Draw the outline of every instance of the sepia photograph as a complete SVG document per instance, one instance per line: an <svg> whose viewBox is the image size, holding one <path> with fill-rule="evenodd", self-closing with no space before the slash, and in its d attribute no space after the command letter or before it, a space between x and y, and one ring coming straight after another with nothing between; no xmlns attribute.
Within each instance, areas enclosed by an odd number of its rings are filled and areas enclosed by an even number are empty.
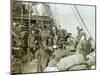
<svg viewBox="0 0 100 75"><path fill-rule="evenodd" d="M63 3L43 2L38 2L30 0L31 1L17 0L11 0L11 48L11 74L29 74L40 73L59 72L75 71L86 70L95 70L96 68L96 6L94 5L71 4Z"/></svg>

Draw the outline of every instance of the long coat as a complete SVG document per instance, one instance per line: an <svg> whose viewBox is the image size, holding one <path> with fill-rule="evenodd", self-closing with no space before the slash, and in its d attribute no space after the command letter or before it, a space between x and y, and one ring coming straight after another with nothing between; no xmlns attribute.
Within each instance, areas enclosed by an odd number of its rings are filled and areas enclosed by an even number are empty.
<svg viewBox="0 0 100 75"><path fill-rule="evenodd" d="M47 67L50 56L49 50L46 50L42 47L40 48L36 51L35 56L38 60L38 67L37 71L39 72L43 72L43 70Z"/></svg>
<svg viewBox="0 0 100 75"><path fill-rule="evenodd" d="M31 34L30 33L28 40L28 46L32 48L35 47L35 37Z"/></svg>
<svg viewBox="0 0 100 75"><path fill-rule="evenodd" d="M28 45L28 33L25 31L24 35L23 33L22 42L22 47L27 47Z"/></svg>

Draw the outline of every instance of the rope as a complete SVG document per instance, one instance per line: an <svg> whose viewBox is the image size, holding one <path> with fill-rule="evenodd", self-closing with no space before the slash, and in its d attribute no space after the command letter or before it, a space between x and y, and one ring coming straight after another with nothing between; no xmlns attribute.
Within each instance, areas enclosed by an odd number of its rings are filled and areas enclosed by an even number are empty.
<svg viewBox="0 0 100 75"><path fill-rule="evenodd" d="M59 14L58 16L58 21L59 29L61 26L60 25ZM57 7L55 3L55 9L57 10ZM57 12L58 12L59 11L57 11Z"/></svg>
<svg viewBox="0 0 100 75"><path fill-rule="evenodd" d="M52 12L52 14L54 15L52 15L55 23L57 27L57 21L55 17L56 17L56 15L54 11L53 13L54 10L55 12L55 8L54 9Z"/></svg>
<svg viewBox="0 0 100 75"><path fill-rule="evenodd" d="M86 29L91 38L92 38L91 34L88 29L81 15L80 16L80 11L79 13L78 9L74 4L74 7L79 16L81 20L81 21ZM94 39L93 42L95 42Z"/></svg>
<svg viewBox="0 0 100 75"><path fill-rule="evenodd" d="M46 11L49 16L53 18L55 24L57 24L57 22L55 18L54 14L49 5L45 4L44 3ZM52 11L52 12L51 13L51 11Z"/></svg>
<svg viewBox="0 0 100 75"><path fill-rule="evenodd" d="M82 25L78 18L77 14L75 12L73 7L71 6L73 12L77 20L81 26L82 28Z"/></svg>

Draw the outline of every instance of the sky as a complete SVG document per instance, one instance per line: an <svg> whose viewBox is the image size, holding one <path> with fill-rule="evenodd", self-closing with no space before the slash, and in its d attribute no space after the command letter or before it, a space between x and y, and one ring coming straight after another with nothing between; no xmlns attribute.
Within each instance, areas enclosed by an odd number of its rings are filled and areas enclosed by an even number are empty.
<svg viewBox="0 0 100 75"><path fill-rule="evenodd" d="M87 37L91 37L90 36L87 31L82 22L80 18L73 5L65 4L49 4L50 7L52 11L53 15L54 15L57 22L57 23L61 25L61 28L63 28L67 30L67 32L70 32L74 35L72 36L76 36L77 33L76 26L81 26L79 27L83 28L83 30L87 33ZM87 6L79 5L75 5L77 8L79 12L82 17L82 18L84 21L86 26L91 34L92 37L95 41L95 6ZM41 14L44 13L44 10L42 10L43 6L42 4L38 4L37 6L36 4L35 10L36 8L39 13L39 15L43 15Z"/></svg>

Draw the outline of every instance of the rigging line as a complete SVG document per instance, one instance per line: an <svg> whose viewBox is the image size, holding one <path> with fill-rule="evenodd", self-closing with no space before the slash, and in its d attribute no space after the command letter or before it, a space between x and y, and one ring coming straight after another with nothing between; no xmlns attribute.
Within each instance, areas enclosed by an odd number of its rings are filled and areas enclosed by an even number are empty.
<svg viewBox="0 0 100 75"><path fill-rule="evenodd" d="M47 11L45 11L48 17L49 15L51 17L52 16L49 6L50 5L44 4L45 10Z"/></svg>
<svg viewBox="0 0 100 75"><path fill-rule="evenodd" d="M52 16L52 14L50 10L49 5L45 4L46 9L47 13L51 18Z"/></svg>
<svg viewBox="0 0 100 75"><path fill-rule="evenodd" d="M86 26L86 25L82 17L79 12L77 7L74 5L75 8L82 22L90 36L91 37L92 37L91 34ZM95 42L94 39L93 41Z"/></svg>
<svg viewBox="0 0 100 75"><path fill-rule="evenodd" d="M36 6L33 7L32 5L33 13L37 13L35 14L39 15L39 13Z"/></svg>
<svg viewBox="0 0 100 75"><path fill-rule="evenodd" d="M46 6L46 8L50 16L54 21L54 23L57 24L54 14L50 7L50 6L45 4ZM58 25L56 25L56 26L57 26Z"/></svg>
<svg viewBox="0 0 100 75"><path fill-rule="evenodd" d="M50 13L48 10L48 9L47 5L44 4L46 12L45 10L45 14L48 16L49 15L50 16L49 12Z"/></svg>
<svg viewBox="0 0 100 75"><path fill-rule="evenodd" d="M78 18L77 14L75 12L74 8L71 6L73 12L77 20L81 26L82 27L83 27L81 23Z"/></svg>
<svg viewBox="0 0 100 75"><path fill-rule="evenodd" d="M49 5L47 5L47 9L49 13L49 14L53 19L53 13L52 13Z"/></svg>
<svg viewBox="0 0 100 75"><path fill-rule="evenodd" d="M42 2L41 6L42 12L41 11L41 16L45 16L46 12L46 10L44 4Z"/></svg>
<svg viewBox="0 0 100 75"><path fill-rule="evenodd" d="M21 5L21 22L23 22L23 9Z"/></svg>
<svg viewBox="0 0 100 75"><path fill-rule="evenodd" d="M62 29L61 28L59 18L57 15L58 14L54 14L56 15L57 24L58 28ZM57 9L56 3L54 9L57 13L58 12Z"/></svg>
<svg viewBox="0 0 100 75"><path fill-rule="evenodd" d="M58 25L60 29L61 27L59 18L59 14L58 16ZM56 4L55 3L55 8L57 11L58 12Z"/></svg>
<svg viewBox="0 0 100 75"><path fill-rule="evenodd" d="M52 11L52 14L51 12L52 19L53 17L54 22L56 25L57 27L57 24L55 16L53 10L52 10L51 9L49 6L50 11Z"/></svg>
<svg viewBox="0 0 100 75"><path fill-rule="evenodd" d="M55 17L56 17L55 12L54 13L55 9L51 9L50 7L50 10L52 10L52 14L54 22L56 25L57 27L57 21Z"/></svg>
<svg viewBox="0 0 100 75"><path fill-rule="evenodd" d="M51 16L55 23L55 19L54 14L50 7L49 6L49 10L52 11Z"/></svg>
<svg viewBox="0 0 100 75"><path fill-rule="evenodd" d="M55 18L53 14L53 12L48 4L44 4L45 9L46 10L45 13L46 15L46 12L48 17L49 15L52 19L53 17L53 19L56 24ZM51 11L52 11L52 12L51 13Z"/></svg>
<svg viewBox="0 0 100 75"><path fill-rule="evenodd" d="M28 18L29 24L29 28L32 26L31 25L30 20L31 14L30 10L31 12L31 6L29 2L29 4L28 7L29 5L28 12L29 20ZM31 31L31 30L30 28L29 31L30 33Z"/></svg>
<svg viewBox="0 0 100 75"><path fill-rule="evenodd" d="M52 11L54 15L53 16L54 17L54 21L57 27L58 26L58 22L57 22L55 11L56 10L54 6L54 9L52 9ZM55 6L55 5L54 5Z"/></svg>
<svg viewBox="0 0 100 75"><path fill-rule="evenodd" d="M51 18L51 13L48 5L46 4L44 4L45 10L45 14L46 16L50 16Z"/></svg>

